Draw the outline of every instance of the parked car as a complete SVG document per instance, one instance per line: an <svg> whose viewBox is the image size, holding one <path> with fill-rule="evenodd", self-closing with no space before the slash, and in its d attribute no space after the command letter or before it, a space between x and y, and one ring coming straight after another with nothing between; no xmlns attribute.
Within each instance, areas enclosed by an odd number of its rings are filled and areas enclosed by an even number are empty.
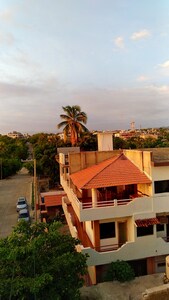
<svg viewBox="0 0 169 300"><path fill-rule="evenodd" d="M17 212L18 212L22 209L26 209L28 207L27 202L25 197L19 197L17 202L16 207Z"/></svg>
<svg viewBox="0 0 169 300"><path fill-rule="evenodd" d="M30 217L28 209L22 209L19 211L18 222L21 220L25 220L26 222L30 222Z"/></svg>

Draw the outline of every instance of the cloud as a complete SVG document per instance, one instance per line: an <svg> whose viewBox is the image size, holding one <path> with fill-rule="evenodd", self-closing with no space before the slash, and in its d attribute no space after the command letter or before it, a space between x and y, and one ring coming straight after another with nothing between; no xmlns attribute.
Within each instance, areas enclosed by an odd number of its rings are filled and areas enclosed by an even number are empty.
<svg viewBox="0 0 169 300"><path fill-rule="evenodd" d="M161 77L164 76L164 77L168 77L169 75L169 60L165 61L164 63L160 64L159 63L156 67Z"/></svg>
<svg viewBox="0 0 169 300"><path fill-rule="evenodd" d="M117 47L121 49L125 48L124 47L124 41L123 37L120 36L118 37L114 40L114 42L116 46Z"/></svg>
<svg viewBox="0 0 169 300"><path fill-rule="evenodd" d="M140 75L137 79L138 82L144 82L149 80L150 78L144 75Z"/></svg>
<svg viewBox="0 0 169 300"><path fill-rule="evenodd" d="M169 125L168 116L169 110L168 93L167 95L168 88L164 86L148 86L142 88L110 89L101 89L76 90L76 93L69 93L68 98L66 94L63 100L65 105L72 105L77 103L81 106L82 110L86 112L88 116L88 120L87 127L91 130L109 130L129 128L131 120L135 120L138 125L142 124L143 127L159 127L163 125ZM103 115L103 110L106 117L105 119ZM59 117L57 121L59 124Z"/></svg>
<svg viewBox="0 0 169 300"><path fill-rule="evenodd" d="M150 31L146 29L143 29L143 30L136 32L133 33L130 38L133 40L138 40L150 37L151 35Z"/></svg>
<svg viewBox="0 0 169 300"><path fill-rule="evenodd" d="M151 90L156 92L161 95L169 95L169 85L164 85L158 86L153 85L146 87Z"/></svg>
<svg viewBox="0 0 169 300"><path fill-rule="evenodd" d="M160 67L165 68L169 68L169 60L165 61L163 64L159 64Z"/></svg>
<svg viewBox="0 0 169 300"><path fill-rule="evenodd" d="M62 106L79 104L82 110L86 112L88 116L87 128L90 130L109 130L129 128L131 120L135 120L136 126L149 127L157 127L169 125L168 119L169 109L168 94L169 96L169 85L163 85L159 86L151 85L143 88L109 89L103 88L71 89L66 86L61 86L54 77L50 77L39 84L35 85L28 83L23 84L16 82L12 84L0 82L0 92L2 101L0 103L0 125L1 131L7 132L15 130L22 132L57 132L57 125L60 121L60 115L62 112Z"/></svg>
<svg viewBox="0 0 169 300"><path fill-rule="evenodd" d="M0 20L6 21L7 22L11 22L13 20L14 14L14 10L12 9L7 9L5 10L0 12Z"/></svg>
<svg viewBox="0 0 169 300"><path fill-rule="evenodd" d="M15 130L23 132L56 132L56 119L58 108L62 108L62 102L65 96L65 92L62 98L62 94L59 89L60 88L59 83L50 78L44 78L44 80L41 84L33 85L25 82L25 84L17 82L11 83L0 82L0 92L2 101L0 101L0 126L1 130L0 134L3 132L7 132Z"/></svg>
<svg viewBox="0 0 169 300"><path fill-rule="evenodd" d="M6 33L0 32L0 44L13 45L15 41L15 40L14 36L10 33Z"/></svg>

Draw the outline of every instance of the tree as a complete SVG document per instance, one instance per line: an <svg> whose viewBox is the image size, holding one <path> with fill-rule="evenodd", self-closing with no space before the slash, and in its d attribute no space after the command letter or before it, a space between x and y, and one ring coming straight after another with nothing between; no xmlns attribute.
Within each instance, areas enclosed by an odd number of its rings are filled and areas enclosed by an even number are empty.
<svg viewBox="0 0 169 300"><path fill-rule="evenodd" d="M117 280L121 282L129 281L134 279L135 277L134 271L128 262L124 261L117 260L117 261L112 262L109 267L105 278L106 281L110 281Z"/></svg>
<svg viewBox="0 0 169 300"><path fill-rule="evenodd" d="M49 180L49 184L50 188L55 187L56 185L59 181L59 165L56 161L57 147L63 147L63 142L58 135L54 134L40 133L33 135L29 138L29 142L32 148L32 152L34 153L34 157L36 158L36 164L37 176L41 178L48 178ZM29 162L24 164L27 169L28 169L30 174L33 175L34 170L33 166L33 162Z"/></svg>
<svg viewBox="0 0 169 300"><path fill-rule="evenodd" d="M78 146L80 146L81 151L97 151L98 149L97 135L92 133L88 131L89 132L86 132L82 133L80 138L79 139Z"/></svg>
<svg viewBox="0 0 169 300"><path fill-rule="evenodd" d="M76 105L72 106L68 106L62 107L62 108L66 114L61 114L60 117L65 121L63 121L57 125L58 127L59 128L64 127L63 131L64 133L64 140L66 141L68 137L69 133L72 146L74 146L76 145L78 141L79 135L82 132L88 132L88 130L82 123L86 124L87 120L87 116L85 112L82 112L80 106Z"/></svg>
<svg viewBox="0 0 169 300"><path fill-rule="evenodd" d="M22 167L21 160L22 159L26 159L28 156L28 147L25 140L23 138L22 140L18 139L13 139L7 136L1 136L0 134L0 159L2 172L1 177L4 178L13 175Z"/></svg>
<svg viewBox="0 0 169 300"><path fill-rule="evenodd" d="M86 272L86 256L76 251L75 246L80 242L69 235L65 235L61 234L60 229L61 224L58 221L51 224L40 223L36 223L31 226L24 221L20 221L10 236L0 240L0 297L5 300L8 299L18 300L37 299L65 300L80 299L80 294L79 289L83 284L83 277Z"/></svg>
<svg viewBox="0 0 169 300"><path fill-rule="evenodd" d="M113 142L113 148L118 150L119 149L126 149L127 147L127 142L123 139L119 137L114 137Z"/></svg>

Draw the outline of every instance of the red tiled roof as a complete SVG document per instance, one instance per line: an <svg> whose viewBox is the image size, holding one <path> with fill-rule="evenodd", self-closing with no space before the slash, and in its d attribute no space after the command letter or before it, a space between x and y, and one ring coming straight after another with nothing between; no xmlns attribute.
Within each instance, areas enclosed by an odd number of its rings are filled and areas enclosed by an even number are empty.
<svg viewBox="0 0 169 300"><path fill-rule="evenodd" d="M147 227L151 225L153 225L160 224L159 220L156 218L151 218L149 219L144 219L140 220L142 219L135 220L135 223L137 227Z"/></svg>
<svg viewBox="0 0 169 300"><path fill-rule="evenodd" d="M72 174L70 176L73 182L78 188L82 189L101 188L101 187L116 186L143 183L151 183L151 180L132 163L124 154L120 154L120 155L112 157L112 158L104 161L98 164L82 170Z"/></svg>
<svg viewBox="0 0 169 300"><path fill-rule="evenodd" d="M44 203L46 207L57 206L61 206L62 204L62 197L65 195L61 194L57 194L59 195L46 195L44 198Z"/></svg>

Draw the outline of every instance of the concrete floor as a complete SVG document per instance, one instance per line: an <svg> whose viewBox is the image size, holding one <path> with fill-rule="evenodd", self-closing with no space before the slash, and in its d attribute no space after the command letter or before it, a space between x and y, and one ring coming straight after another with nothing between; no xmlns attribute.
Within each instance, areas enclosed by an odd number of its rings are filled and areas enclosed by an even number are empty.
<svg viewBox="0 0 169 300"><path fill-rule="evenodd" d="M137 277L133 280L129 282L121 283L117 281L100 283L96 285L88 287L83 287L81 290L81 300L142 300L143 298L143 293L148 289L159 286L163 285L163 278L164 274L163 273L159 273L157 274L149 275L145 276Z"/></svg>

